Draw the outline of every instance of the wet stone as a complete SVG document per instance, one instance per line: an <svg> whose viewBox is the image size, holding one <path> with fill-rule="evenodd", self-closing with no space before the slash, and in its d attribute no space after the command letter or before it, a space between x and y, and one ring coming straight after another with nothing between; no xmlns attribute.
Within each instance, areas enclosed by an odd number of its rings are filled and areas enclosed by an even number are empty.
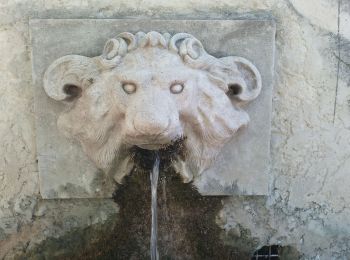
<svg viewBox="0 0 350 260"><path fill-rule="evenodd" d="M158 248L160 259L248 259L257 243L254 239L248 243L249 237L237 237L236 241L246 239L236 244L247 244L251 246L242 250L222 239L225 234L214 221L222 205L223 196L216 196L204 197L190 184L183 183L180 176L161 162L161 168L158 186ZM46 240L36 248L20 255L19 259L47 257L51 259L150 259L151 211L151 191L149 169L144 169L139 165L125 180L124 184L119 186L113 196L120 209L117 219L109 219L104 226L91 227L83 230L79 229L68 234L62 238ZM143 158L147 161L153 156L151 151L140 151L143 153L137 155L139 159Z"/></svg>

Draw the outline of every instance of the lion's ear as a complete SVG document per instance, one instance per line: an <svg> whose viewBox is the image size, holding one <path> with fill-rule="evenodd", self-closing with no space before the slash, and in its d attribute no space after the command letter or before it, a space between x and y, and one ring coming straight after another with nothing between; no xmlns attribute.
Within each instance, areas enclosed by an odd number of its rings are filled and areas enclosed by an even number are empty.
<svg viewBox="0 0 350 260"><path fill-rule="evenodd" d="M95 62L93 58L89 58L84 56L74 55L68 55L60 58L54 61L48 68L45 73L43 81L46 94L50 97L58 101L71 101L79 98L83 90L87 88L94 81L94 77L98 74L98 67Z"/></svg>
<svg viewBox="0 0 350 260"><path fill-rule="evenodd" d="M230 69L225 74L225 80L228 87L228 94L237 100L244 102L248 102L255 99L259 95L261 90L262 84L261 76L258 70L251 62L244 58L240 57L232 56L221 58L220 57L220 61L224 62Z"/></svg>

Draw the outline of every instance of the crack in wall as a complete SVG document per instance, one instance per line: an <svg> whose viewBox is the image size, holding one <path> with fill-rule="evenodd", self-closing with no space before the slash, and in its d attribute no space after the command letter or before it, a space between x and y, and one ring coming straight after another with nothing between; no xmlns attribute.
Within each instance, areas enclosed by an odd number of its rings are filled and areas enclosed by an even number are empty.
<svg viewBox="0 0 350 260"><path fill-rule="evenodd" d="M333 114L333 124L335 123L336 113L338 94L339 80L340 62L341 58L340 51L340 14L341 0L338 0L338 8L337 27L337 41L338 57L339 57L337 60L337 74L336 78L335 97Z"/></svg>

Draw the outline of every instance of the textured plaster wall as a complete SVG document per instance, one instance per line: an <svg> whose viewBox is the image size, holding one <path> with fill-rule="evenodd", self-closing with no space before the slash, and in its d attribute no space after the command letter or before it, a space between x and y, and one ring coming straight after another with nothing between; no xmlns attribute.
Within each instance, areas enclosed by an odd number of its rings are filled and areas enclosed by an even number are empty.
<svg viewBox="0 0 350 260"><path fill-rule="evenodd" d="M61 0L10 1L0 0L0 7L0 205L0 258L11 259L15 254L29 249L47 237L58 237L70 230L104 222L117 215L118 209L115 203L109 200L40 201L36 160L33 102L33 88L31 84L31 72L30 41L28 31L29 18L119 18L123 17L180 18L247 18L274 17L277 26L276 69L273 105L272 152L270 187L270 197L235 197L225 200L224 207L217 220L229 235L242 236L248 233L258 245L271 244L291 245L299 250L305 259L348 259L350 253L350 87L350 2L346 0L269 0L231 1L227 0L175 1L165 1Z"/></svg>

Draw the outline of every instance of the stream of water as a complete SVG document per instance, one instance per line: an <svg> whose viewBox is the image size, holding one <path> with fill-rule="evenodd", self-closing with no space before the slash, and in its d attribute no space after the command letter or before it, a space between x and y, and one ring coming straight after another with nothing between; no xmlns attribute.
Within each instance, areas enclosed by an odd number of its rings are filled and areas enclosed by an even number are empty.
<svg viewBox="0 0 350 260"><path fill-rule="evenodd" d="M152 216L151 240L150 244L151 260L158 260L159 256L157 246L157 191L159 172L159 165L160 161L158 153L157 153L153 168L150 175L151 184L152 204L151 208Z"/></svg>

